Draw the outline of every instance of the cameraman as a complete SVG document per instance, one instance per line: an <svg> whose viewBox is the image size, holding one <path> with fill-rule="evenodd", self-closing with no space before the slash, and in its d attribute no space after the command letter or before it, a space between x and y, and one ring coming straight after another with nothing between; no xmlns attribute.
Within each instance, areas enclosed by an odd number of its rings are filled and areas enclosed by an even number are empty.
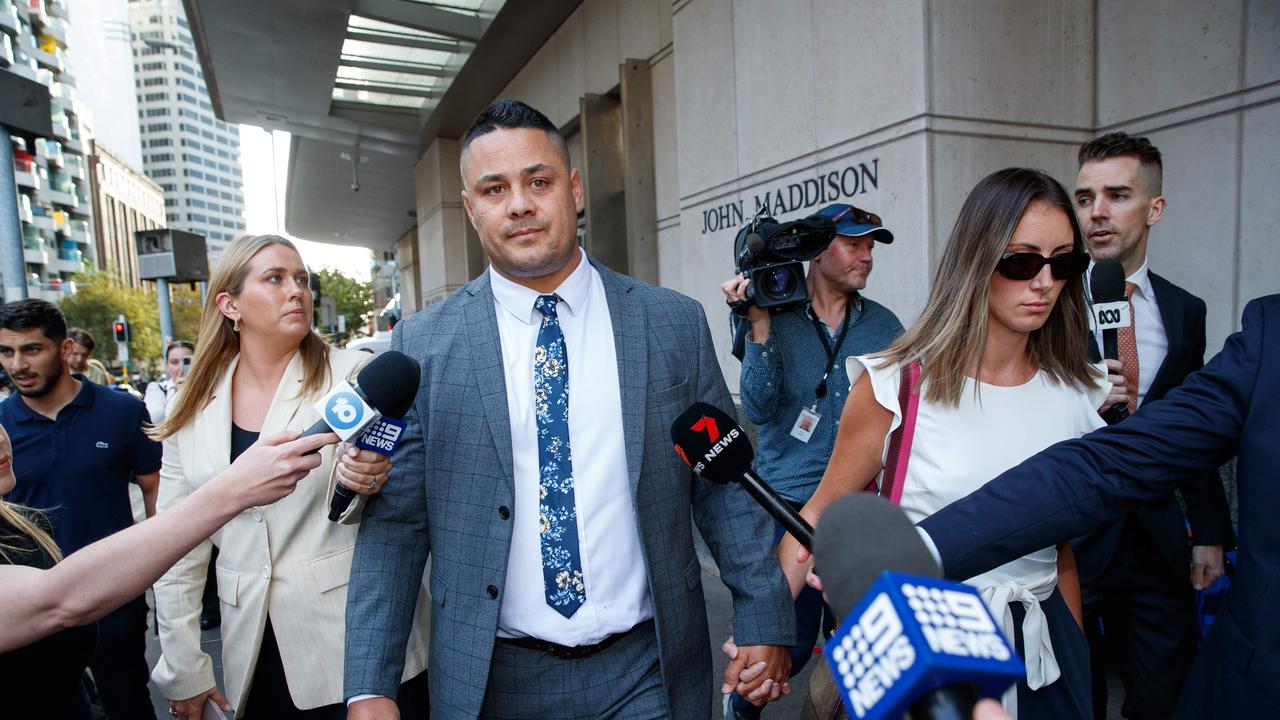
<svg viewBox="0 0 1280 720"><path fill-rule="evenodd" d="M810 301L772 312L752 304L744 306L749 325L742 365L740 395L746 419L759 426L759 452L755 462L757 472L797 510L809 499L822 477L834 445L841 412L850 387L844 363L848 357L876 352L888 346L904 330L897 317L885 307L860 295L873 268L872 251L875 242L892 243L893 236L877 215L839 202L820 209L818 214L836 223L836 236L826 249L811 260L806 280ZM821 594L806 586L796 599L797 645L791 649L791 675L797 674L811 656L824 617ZM735 693L725 697L724 718L759 718L760 709ZM731 306L741 308L746 300L749 280L740 274L720 286ZM780 524L775 531L775 543L784 534Z"/></svg>

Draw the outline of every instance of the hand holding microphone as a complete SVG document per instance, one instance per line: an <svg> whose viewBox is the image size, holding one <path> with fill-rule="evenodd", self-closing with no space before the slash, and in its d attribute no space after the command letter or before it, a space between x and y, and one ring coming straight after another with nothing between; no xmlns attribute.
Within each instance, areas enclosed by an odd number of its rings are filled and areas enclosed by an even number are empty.
<svg viewBox="0 0 1280 720"><path fill-rule="evenodd" d="M357 494L372 494L378 491L390 469L389 458L398 446L405 425L400 421L411 406L416 396L420 380L421 368L418 362L398 351L388 351L377 356L358 373L355 385L345 381L338 384L315 405L321 417L303 436L332 432L345 441L351 441L362 450L352 456L347 448L338 462L338 481L331 498L328 519L338 521Z"/></svg>
<svg viewBox="0 0 1280 720"><path fill-rule="evenodd" d="M1102 355L1107 362L1109 377L1113 384L1112 392L1099 410L1102 417L1109 425L1118 423L1130 415L1127 406L1130 389L1124 386L1118 347L1118 329L1131 326L1129 302L1125 294L1125 274L1122 264L1116 260L1100 260L1095 263L1090 276L1090 289L1092 300L1090 308L1092 326L1101 329L1103 344Z"/></svg>
<svg viewBox="0 0 1280 720"><path fill-rule="evenodd" d="M227 468L207 484L226 493L240 507L251 507L271 504L291 494L299 481L321 464L321 457L314 451L339 439L334 433L323 433L304 437L297 431L287 431L257 440Z"/></svg>

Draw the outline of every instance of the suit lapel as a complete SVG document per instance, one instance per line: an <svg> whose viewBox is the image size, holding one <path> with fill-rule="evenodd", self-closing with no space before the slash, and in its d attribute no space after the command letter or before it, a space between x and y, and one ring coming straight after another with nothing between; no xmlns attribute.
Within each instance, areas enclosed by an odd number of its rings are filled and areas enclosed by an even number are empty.
<svg viewBox="0 0 1280 720"><path fill-rule="evenodd" d="M636 497L644 448L647 405L647 374L648 366L647 319L644 306L632 294L634 287L627 277L614 272L592 260L602 279L613 329L622 410L624 441L632 498Z"/></svg>
<svg viewBox="0 0 1280 720"><path fill-rule="evenodd" d="M1167 351L1147 393L1149 397L1162 397L1169 380L1167 373L1182 354L1184 305L1170 283L1154 273L1148 272L1155 295L1155 301L1160 312L1168 346Z"/></svg>
<svg viewBox="0 0 1280 720"><path fill-rule="evenodd" d="M464 289L468 296L464 308L467 334L476 392L481 399L481 407L492 436L497 455L508 490L514 494L512 442L501 347L493 296L487 271Z"/></svg>
<svg viewBox="0 0 1280 720"><path fill-rule="evenodd" d="M226 371L220 379L208 406L203 410L195 414L195 437L205 456L203 468L210 469L210 478L230 465L232 412L231 384L239 361L238 354L230 363ZM201 465L192 463L192 467L201 467Z"/></svg>
<svg viewBox="0 0 1280 720"><path fill-rule="evenodd" d="M261 436L265 437L287 429L298 415L302 400L301 389L303 380L301 352L295 352L279 382L261 430Z"/></svg>

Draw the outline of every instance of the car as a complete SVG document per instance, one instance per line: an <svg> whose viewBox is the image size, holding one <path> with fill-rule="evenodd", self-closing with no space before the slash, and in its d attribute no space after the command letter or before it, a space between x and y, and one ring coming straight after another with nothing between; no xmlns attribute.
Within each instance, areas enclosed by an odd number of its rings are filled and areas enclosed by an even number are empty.
<svg viewBox="0 0 1280 720"><path fill-rule="evenodd" d="M345 348L355 350L362 350L377 355L390 349L392 333L389 331L380 331L371 336L357 338L348 342Z"/></svg>

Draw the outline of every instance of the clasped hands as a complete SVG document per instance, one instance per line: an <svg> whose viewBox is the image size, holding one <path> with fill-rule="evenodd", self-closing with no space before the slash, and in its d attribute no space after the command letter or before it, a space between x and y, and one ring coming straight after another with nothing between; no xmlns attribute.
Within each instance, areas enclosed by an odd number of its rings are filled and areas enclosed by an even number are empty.
<svg viewBox="0 0 1280 720"><path fill-rule="evenodd" d="M722 646L722 651L731 659L723 674L722 693L727 694L733 690L753 705L761 706L790 693L789 677L791 664L789 648L773 645L737 646L731 635Z"/></svg>

